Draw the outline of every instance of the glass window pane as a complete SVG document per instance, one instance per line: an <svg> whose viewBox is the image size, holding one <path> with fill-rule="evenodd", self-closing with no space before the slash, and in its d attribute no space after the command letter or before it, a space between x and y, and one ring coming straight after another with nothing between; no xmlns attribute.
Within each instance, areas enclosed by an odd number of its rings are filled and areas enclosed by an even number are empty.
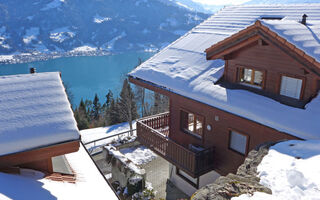
<svg viewBox="0 0 320 200"><path fill-rule="evenodd" d="M193 133L201 137L203 132L204 120L205 119L201 116L198 116L192 113L191 113L184 111L181 110L180 113L181 118L179 119L181 120L180 124L181 126L181 130L187 131L189 133Z"/></svg>
<svg viewBox="0 0 320 200"><path fill-rule="evenodd" d="M244 73L243 76L244 82L249 82L250 84L252 75L252 70L250 69L244 69Z"/></svg>
<svg viewBox="0 0 320 200"><path fill-rule="evenodd" d="M262 85L263 77L263 73L260 71L255 71L254 78L254 83L257 85L261 86Z"/></svg>
<svg viewBox="0 0 320 200"><path fill-rule="evenodd" d="M201 122L198 118L196 121L196 132L201 135L202 135L202 130L203 126L202 121Z"/></svg>
<svg viewBox="0 0 320 200"><path fill-rule="evenodd" d="M234 150L243 154L247 153L246 152L247 138L247 137L234 131L233 130L230 134L230 148Z"/></svg>
<svg viewBox="0 0 320 200"><path fill-rule="evenodd" d="M190 113L188 113L188 130L192 132L194 131L194 114Z"/></svg>

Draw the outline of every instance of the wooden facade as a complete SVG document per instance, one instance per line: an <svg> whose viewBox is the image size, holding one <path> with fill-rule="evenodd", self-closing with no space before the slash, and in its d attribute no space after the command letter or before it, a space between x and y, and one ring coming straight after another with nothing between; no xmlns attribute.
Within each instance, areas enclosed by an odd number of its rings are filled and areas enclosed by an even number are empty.
<svg viewBox="0 0 320 200"><path fill-rule="evenodd" d="M170 103L169 110L170 114L169 121L169 134L168 136L172 141L185 149L188 149L190 144L202 146L205 148L214 148L214 151L212 151L210 159L213 159L213 164L212 169L223 175L232 172L236 172L237 168L242 164L246 156L239 153L229 148L230 130L236 130L240 133L247 135L248 139L247 149L246 153L255 148L259 145L268 142L273 142L290 139L299 139L297 137L284 133L250 120L202 103L168 91L159 88L140 80L130 78L131 82L154 91L167 95L170 99ZM201 139L182 130L180 124L180 111L186 109L203 117L204 117L203 132L203 136ZM164 155L159 154L158 150L154 150L160 155L167 159L170 162L174 164L179 160L185 159L183 154L177 154L169 159ZM147 142L147 139L141 142L149 147L156 146L157 141L160 144L159 140L150 138ZM209 124L211 127L210 131L206 128ZM185 170L188 173L186 169L180 166L180 168ZM196 175L201 175L204 173L199 173ZM138 139L139 137L139 127L138 130Z"/></svg>
<svg viewBox="0 0 320 200"><path fill-rule="evenodd" d="M220 58L225 60L224 82L226 83L226 87L237 89L246 89L271 98L288 105L302 108L316 96L320 88L320 64L296 47L262 25L258 20L255 24L224 40L214 45L206 50L207 54L207 59L215 59ZM302 87L300 97L295 99L280 95L281 79L282 75L302 80ZM247 68L260 71L264 74L262 87L258 89L239 84L239 79L241 68Z"/></svg>
<svg viewBox="0 0 320 200"><path fill-rule="evenodd" d="M74 152L78 151L80 145L79 140L76 140L48 146L35 149L17 153L1 156L0 157L0 170L12 167L23 167L38 170L49 173L53 173L52 161L52 157Z"/></svg>
<svg viewBox="0 0 320 200"><path fill-rule="evenodd" d="M214 45L206 50L207 55L207 59L225 59L225 69L223 77L218 83L230 89L245 89L274 99L282 103L292 106L303 108L306 103L312 100L317 94L320 88L320 64L297 48L265 27L258 22L244 30ZM170 102L169 133L168 137L170 141L186 149L193 145L201 146L206 149L214 147L214 151L210 152L213 163L212 169L223 175L232 172L236 172L237 168L242 164L248 152L263 143L294 139L301 139L292 135L274 129L245 118L205 104L166 90L148 82L130 77L130 82L170 97ZM280 94L281 81L285 77L291 77L298 80L301 85L301 92L294 98L286 96ZM189 132L182 128L186 123L185 111L193 114L196 118L201 119L201 134L196 135ZM244 69L251 69L251 75L257 71L257 76L259 76L258 87L254 87L243 83L241 79L242 78ZM187 155L178 153L169 155L165 154L161 155L178 167L186 172L190 172L184 168L177 161L188 158ZM240 137L245 143L241 152L232 147L231 137ZM148 146L153 147L158 144L157 139L151 140L147 140L143 139L142 142ZM138 138L140 137L138 127ZM199 173L195 175L203 175Z"/></svg>

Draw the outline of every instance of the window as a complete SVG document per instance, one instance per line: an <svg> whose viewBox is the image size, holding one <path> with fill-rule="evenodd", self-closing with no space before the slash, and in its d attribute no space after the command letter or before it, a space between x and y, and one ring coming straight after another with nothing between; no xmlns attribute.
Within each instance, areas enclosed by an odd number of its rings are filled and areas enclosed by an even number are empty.
<svg viewBox="0 0 320 200"><path fill-rule="evenodd" d="M181 111L181 129L186 132L190 133L198 137L202 137L203 133L204 119L204 117L182 110Z"/></svg>
<svg viewBox="0 0 320 200"><path fill-rule="evenodd" d="M300 99L302 84L302 79L299 79L286 76L282 76L281 81L281 83L280 94L285 96L297 99Z"/></svg>
<svg viewBox="0 0 320 200"><path fill-rule="evenodd" d="M198 188L199 180L199 178L194 178L189 175L185 172L177 168L176 169L176 174L183 179L193 186L193 187Z"/></svg>
<svg viewBox="0 0 320 200"><path fill-rule="evenodd" d="M235 131L230 131L229 146L229 148L242 154L245 155L247 150L247 146L248 136L241 134Z"/></svg>
<svg viewBox="0 0 320 200"><path fill-rule="evenodd" d="M261 71L256 70L248 68L240 68L240 83L241 83L252 86L260 88L262 87L264 77L264 73Z"/></svg>

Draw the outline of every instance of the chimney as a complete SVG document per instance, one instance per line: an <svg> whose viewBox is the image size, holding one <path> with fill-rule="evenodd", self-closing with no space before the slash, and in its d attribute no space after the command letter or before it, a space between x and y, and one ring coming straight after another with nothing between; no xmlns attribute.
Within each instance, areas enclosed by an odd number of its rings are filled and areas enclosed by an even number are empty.
<svg viewBox="0 0 320 200"><path fill-rule="evenodd" d="M308 16L305 14L302 16L302 21L300 22L304 25L306 25L306 20Z"/></svg>
<svg viewBox="0 0 320 200"><path fill-rule="evenodd" d="M36 73L36 68L30 68L30 74L32 74Z"/></svg>

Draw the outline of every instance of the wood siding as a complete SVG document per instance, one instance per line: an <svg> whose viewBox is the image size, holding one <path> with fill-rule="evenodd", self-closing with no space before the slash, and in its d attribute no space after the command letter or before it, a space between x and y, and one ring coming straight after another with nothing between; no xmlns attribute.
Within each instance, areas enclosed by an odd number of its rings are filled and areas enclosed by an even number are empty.
<svg viewBox="0 0 320 200"><path fill-rule="evenodd" d="M274 142L286 139L300 139L291 135L284 133L249 120L232 114L198 102L175 94L170 94L170 132L169 137L178 143L184 146L188 146L190 144L195 144L202 145L207 148L211 147L215 147L213 158L214 158L214 167L217 172L224 175L231 172L236 172L237 168L243 163L245 156L238 153L230 149L229 148L229 142L230 130L234 130L246 134L248 137L248 152L263 143L272 141ZM185 108L196 113L200 113L205 118L204 125L204 130L202 140L194 136L181 131L180 126L180 110ZM206 130L207 125L211 125L211 131Z"/></svg>
<svg viewBox="0 0 320 200"><path fill-rule="evenodd" d="M215 170L222 175L232 172L236 172L237 168L243 163L245 156L238 153L230 149L229 148L229 142L230 130L235 130L241 133L248 135L248 145L247 153L259 145L266 142L274 142L289 139L300 139L286 133L280 132L271 128L255 122L227 112L202 103L158 88L141 81L130 78L130 81L143 87L147 86L146 88L159 92L166 95L170 98L170 105L169 138L181 145L187 148L191 144L196 144L201 145L207 148L214 147L215 149L213 156L214 162L214 170ZM181 130L180 125L180 109L186 109L197 114L201 114L204 118L203 131L203 137L200 139ZM207 125L211 125L211 131L206 130Z"/></svg>
<svg viewBox="0 0 320 200"><path fill-rule="evenodd" d="M281 50L271 44L267 45L259 45L257 42L242 49L232 53L232 59L227 60L226 62L228 66L225 70L225 81L232 83L237 83L239 80L239 67L244 67L251 68L265 72L265 76L263 88L264 93L279 96L280 92L281 76L284 75L298 78L303 80L302 88L301 93L301 101L306 102L310 101L314 97L315 97L319 88L319 76L308 70L295 59L291 57Z"/></svg>
<svg viewBox="0 0 320 200"><path fill-rule="evenodd" d="M79 147L79 142L77 139L76 141L72 141L43 147L32 150L16 153L3 156L0 156L0 169L3 168L13 167L15 166L32 168L32 169L44 171L48 172L52 172L52 167L51 158L57 156L78 151Z"/></svg>

